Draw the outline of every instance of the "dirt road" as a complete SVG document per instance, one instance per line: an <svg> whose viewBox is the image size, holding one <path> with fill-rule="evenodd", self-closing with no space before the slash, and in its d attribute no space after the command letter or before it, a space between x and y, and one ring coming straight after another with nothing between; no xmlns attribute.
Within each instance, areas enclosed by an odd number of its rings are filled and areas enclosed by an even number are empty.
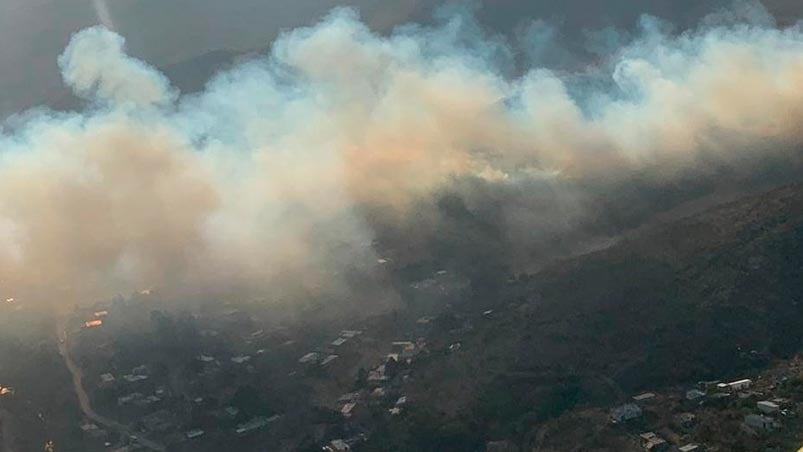
<svg viewBox="0 0 803 452"><path fill-rule="evenodd" d="M85 417L89 419L93 422L108 429L115 430L126 436L137 436L137 442L150 449L156 451L166 451L165 446L150 440L137 433L130 427L111 419L105 417L99 414L92 408L90 399L82 384L83 374L80 368L76 365L71 356L69 350L69 337L66 331L66 322L61 322L57 333L59 342L58 347L65 364L72 376L72 380L75 392L78 398L81 409Z"/></svg>

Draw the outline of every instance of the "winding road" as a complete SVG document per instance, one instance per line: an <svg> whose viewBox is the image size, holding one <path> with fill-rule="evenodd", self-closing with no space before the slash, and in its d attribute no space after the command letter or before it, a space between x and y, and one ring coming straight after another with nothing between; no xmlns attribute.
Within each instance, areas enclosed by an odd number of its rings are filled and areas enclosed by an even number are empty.
<svg viewBox="0 0 803 452"><path fill-rule="evenodd" d="M14 452L15 450L13 445L14 441L13 426L14 418L8 411L3 409L4 410L0 410L0 434L2 434L2 452Z"/></svg>
<svg viewBox="0 0 803 452"><path fill-rule="evenodd" d="M128 426L103 416L99 414L92 408L90 399L82 384L83 374L70 355L68 337L66 326L66 319L60 323L57 331L59 352L63 359L65 364L72 376L72 380L75 392L78 398L81 410L86 418L90 419L91 421L108 429L115 430L126 436L136 436L138 443L154 451L166 451L165 446L145 438Z"/></svg>

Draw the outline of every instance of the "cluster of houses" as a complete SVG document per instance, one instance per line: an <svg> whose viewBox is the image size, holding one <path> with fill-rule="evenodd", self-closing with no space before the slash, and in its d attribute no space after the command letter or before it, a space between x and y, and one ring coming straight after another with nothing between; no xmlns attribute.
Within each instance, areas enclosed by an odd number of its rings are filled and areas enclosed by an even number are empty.
<svg viewBox="0 0 803 452"><path fill-rule="evenodd" d="M299 358L298 363L309 367L318 366L324 368L336 361L340 356L333 351L343 346L350 341L363 334L361 330L342 330L339 336L331 342L325 350L309 352Z"/></svg>
<svg viewBox="0 0 803 452"><path fill-rule="evenodd" d="M84 328L88 329L95 328L102 326L105 318L108 316L109 312L105 310L94 312L92 316L88 320L84 322Z"/></svg>
<svg viewBox="0 0 803 452"><path fill-rule="evenodd" d="M730 382L710 381L700 382L697 387L689 389L684 393L685 406L691 409L703 405L718 406L734 398L741 400L759 397L763 394L751 390L754 382L750 379L740 379ZM780 398L769 400L760 400L755 403L754 412L745 415L740 427L751 435L761 432L770 432L782 427L776 416L794 416L793 412L783 407L790 401ZM609 413L609 418L613 424L628 425L633 429L645 424L637 421L643 418L646 406L654 402L658 396L654 393L649 392L634 396L630 402L612 408ZM638 435L641 445L645 451L657 452L669 450L684 452L703 451L702 445L692 443L672 445L670 440L653 431L646 431ZM688 411L675 414L672 418L672 424L680 431L689 433L697 422L697 415ZM676 443L681 437L668 430Z"/></svg>
<svg viewBox="0 0 803 452"><path fill-rule="evenodd" d="M425 348L426 343L422 338L415 341L396 341L391 343L390 353L386 355L381 363L368 371L364 389L342 395L337 401L340 413L345 421L349 421L359 417L360 408L364 405L369 405L377 407L383 407L391 417L400 415L408 403L408 397L402 393L402 384L408 377L409 366L414 358ZM358 443L365 440L365 434L361 433L350 438L334 440L324 446L322 450L332 452L349 451Z"/></svg>

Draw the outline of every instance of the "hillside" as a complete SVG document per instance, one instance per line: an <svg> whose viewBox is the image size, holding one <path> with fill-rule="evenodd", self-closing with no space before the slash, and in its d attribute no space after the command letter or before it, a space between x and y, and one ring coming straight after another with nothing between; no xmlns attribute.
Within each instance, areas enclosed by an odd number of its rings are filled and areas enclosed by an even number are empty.
<svg viewBox="0 0 803 452"><path fill-rule="evenodd" d="M468 329L439 328L429 340L433 350L443 350L451 343L461 343L458 353L436 352L413 372L413 400L421 401L421 410L391 436L402 438L398 444L410 444L411 437L426 436L415 450L469 450L491 439L512 438L524 445L533 445L540 428L568 411L608 406L637 392L710 379L727 379L765 368L773 359L790 357L801 349L803 312L803 186L795 185L738 200L683 219L641 230L605 250L559 263L537 274L512 280L497 300L486 300L472 312L447 312L438 318L439 325L470 318ZM444 427L426 430L422 425L434 423ZM603 441L602 450L620 449ZM495 309L490 315L480 315L481 309ZM373 450L388 450L375 444Z"/></svg>

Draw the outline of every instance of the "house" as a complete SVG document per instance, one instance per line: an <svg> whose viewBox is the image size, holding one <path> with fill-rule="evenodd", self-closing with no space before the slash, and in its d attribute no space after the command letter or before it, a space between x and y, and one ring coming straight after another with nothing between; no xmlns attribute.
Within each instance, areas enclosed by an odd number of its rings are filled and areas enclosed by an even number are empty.
<svg viewBox="0 0 803 452"><path fill-rule="evenodd" d="M354 402L350 402L348 403L347 403L342 407L340 411L344 418L350 418L354 413L354 408L355 410L357 404Z"/></svg>
<svg viewBox="0 0 803 452"><path fill-rule="evenodd" d="M611 410L610 416L611 420L615 423L626 422L630 420L638 418L642 416L642 412L641 408L637 405L630 403L615 408Z"/></svg>
<svg viewBox="0 0 803 452"><path fill-rule="evenodd" d="M747 414L744 418L744 424L751 428L758 430L769 431L773 430L781 425L773 418L765 415Z"/></svg>
<svg viewBox="0 0 803 452"><path fill-rule="evenodd" d="M105 373L100 376L101 382L104 385L108 385L113 384L116 380L114 376L110 373Z"/></svg>
<svg viewBox="0 0 803 452"><path fill-rule="evenodd" d="M678 452L700 452L701 450L700 446L696 444L688 444L678 448Z"/></svg>
<svg viewBox="0 0 803 452"><path fill-rule="evenodd" d="M400 358L404 359L411 358L416 354L416 347L415 343L408 341L398 341L392 343L392 354L398 354Z"/></svg>
<svg viewBox="0 0 803 452"><path fill-rule="evenodd" d="M95 319L97 320L93 320L85 322L84 326L88 329L99 327L103 325L103 321L99 319Z"/></svg>
<svg viewBox="0 0 803 452"><path fill-rule="evenodd" d="M238 425L235 430L236 435L243 435L262 429L266 427L273 422L281 418L277 414L269 418L261 417L255 417L243 424Z"/></svg>
<svg viewBox="0 0 803 452"><path fill-rule="evenodd" d="M351 451L351 447L347 443L341 439L332 440L328 445L323 447L323 452L346 452Z"/></svg>
<svg viewBox="0 0 803 452"><path fill-rule="evenodd" d="M315 352L310 352L300 358L298 362L302 364L312 364L318 362L319 358L319 354Z"/></svg>
<svg viewBox="0 0 803 452"><path fill-rule="evenodd" d="M772 414L778 412L780 409L779 405L773 402L769 401L758 401L757 406L758 410L765 414Z"/></svg>
<svg viewBox="0 0 803 452"><path fill-rule="evenodd" d="M375 369L370 371L369 372L367 379L368 382L381 382L385 381L389 379L387 375L385 374L386 366L384 363Z"/></svg>
<svg viewBox="0 0 803 452"><path fill-rule="evenodd" d="M650 401L656 397L656 394L651 392L647 392L647 393L640 394L633 397L631 398L635 401L639 403L644 403Z"/></svg>
<svg viewBox="0 0 803 452"><path fill-rule="evenodd" d="M185 433L185 436L190 440L196 439L204 435L206 431L199 429L194 429Z"/></svg>
<svg viewBox="0 0 803 452"><path fill-rule="evenodd" d="M337 355L329 355L321 361L320 366L325 367L330 364L334 361L340 357Z"/></svg>
<svg viewBox="0 0 803 452"><path fill-rule="evenodd" d="M231 361L236 364L243 364L249 362L251 359L251 357L246 355L240 355L242 356L238 356L231 358Z"/></svg>
<svg viewBox="0 0 803 452"><path fill-rule="evenodd" d="M124 375L123 378L126 382L131 383L135 383L141 381L148 380L149 377L146 375L141 375L127 374L129 375Z"/></svg>
<svg viewBox="0 0 803 452"><path fill-rule="evenodd" d="M343 403L353 402L357 400L361 397L361 393L359 391L355 392L347 393L341 396L338 400L338 402Z"/></svg>
<svg viewBox="0 0 803 452"><path fill-rule="evenodd" d="M118 398L118 405L121 406L127 405L143 399L144 395L140 393L133 393L128 395L124 396Z"/></svg>
<svg viewBox="0 0 803 452"><path fill-rule="evenodd" d="M692 389L687 391L685 396L686 400L691 400L689 401L697 400L701 398L705 397L706 393L700 390L696 389Z"/></svg>
<svg viewBox="0 0 803 452"><path fill-rule="evenodd" d="M748 379L742 379L740 380L734 381L727 384L728 389L732 391L739 391L743 390L748 389L752 386L752 380Z"/></svg>
<svg viewBox="0 0 803 452"><path fill-rule="evenodd" d="M661 451L668 449L669 445L664 439L657 435L653 432L647 432L639 435L642 441L642 445L646 451L656 452Z"/></svg>

